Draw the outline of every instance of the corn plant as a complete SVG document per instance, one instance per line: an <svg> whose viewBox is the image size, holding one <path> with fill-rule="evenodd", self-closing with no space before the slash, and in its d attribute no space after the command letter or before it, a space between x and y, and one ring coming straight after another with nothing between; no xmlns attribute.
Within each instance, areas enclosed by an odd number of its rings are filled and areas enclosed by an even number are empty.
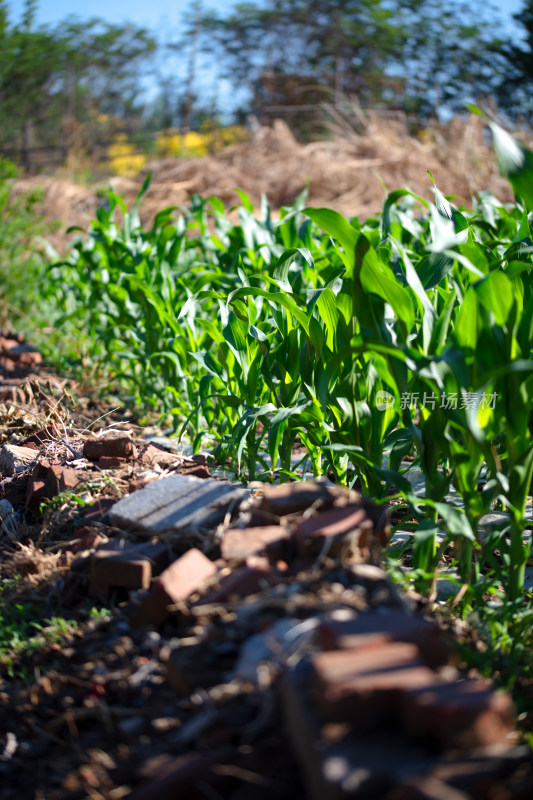
<svg viewBox="0 0 533 800"><path fill-rule="evenodd" d="M444 550L452 544L460 581L476 585L487 565L498 571L510 599L520 594L528 551L523 542L526 503L532 479L533 319L532 235L529 215L533 157L496 130L496 142L520 201L507 208L490 195L481 194L473 210L459 210L434 187L434 203L401 188L387 196L382 214L363 223L328 209L307 208L304 194L274 218L265 197L257 217L248 196L239 192L238 222L230 221L220 199L193 197L190 208L161 210L147 231L140 224L138 209L147 181L130 213L119 196L109 192L107 208L100 208L88 236L78 240L69 259L52 267L48 297L61 314L56 326L77 323L88 339L91 358L113 369L116 379L127 383L138 406L147 404L172 417L175 429L187 433L196 449L208 435L219 460L244 478L290 479L298 475L292 458L295 444L304 445L313 474L330 474L381 501L392 494L403 499L419 522L414 538L413 567L433 579ZM479 535L482 517L497 505L508 511L508 522L486 540ZM422 470L425 490L414 495L409 478L412 465ZM445 532L444 543L437 547L437 532ZM502 561L493 560L497 545Z"/></svg>

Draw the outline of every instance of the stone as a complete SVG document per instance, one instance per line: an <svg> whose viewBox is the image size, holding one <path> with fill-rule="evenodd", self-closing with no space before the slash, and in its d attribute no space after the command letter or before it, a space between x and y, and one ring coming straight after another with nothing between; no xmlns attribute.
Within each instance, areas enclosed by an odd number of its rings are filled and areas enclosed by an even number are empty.
<svg viewBox="0 0 533 800"><path fill-rule="evenodd" d="M169 606L185 600L192 594L197 591L204 582L217 573L217 566L211 561L198 549L192 548L165 569L135 612L132 616L131 621L133 625L153 625L157 627L163 624L170 615Z"/></svg>
<svg viewBox="0 0 533 800"><path fill-rule="evenodd" d="M432 741L445 750L461 748L463 749L509 743L509 734L514 730L515 722L514 708L510 695L505 692L495 692L491 681L484 679L465 679L465 680L411 688L402 698L402 709L405 728L414 737Z"/></svg>
<svg viewBox="0 0 533 800"><path fill-rule="evenodd" d="M323 650L351 649L389 642L408 642L416 645L425 663L432 668L436 669L448 663L450 659L450 652L443 638L443 632L437 624L396 609L391 609L385 612L368 611L347 618L345 614L335 613L321 622L317 630L317 640Z"/></svg>
<svg viewBox="0 0 533 800"><path fill-rule="evenodd" d="M0 449L0 473L5 476L12 476L21 472L27 469L36 461L37 455L35 450L28 447L24 447L8 444L4 444Z"/></svg>
<svg viewBox="0 0 533 800"><path fill-rule="evenodd" d="M283 559L288 541L288 531L281 526L265 526L241 529L228 529L224 534L221 545L221 556L228 561L237 560L245 560L248 556L264 552L273 560Z"/></svg>
<svg viewBox="0 0 533 800"><path fill-rule="evenodd" d="M110 517L113 525L132 530L145 532L149 534L166 531L179 532L191 527L206 527L213 526L224 518L224 507L217 504L223 498L229 502L231 498L244 496L247 490L237 489L228 482L211 479L205 480L191 476L173 475L152 482L143 488L119 500L110 511Z"/></svg>
<svg viewBox="0 0 533 800"><path fill-rule="evenodd" d="M407 690L419 689L436 684L439 678L421 662L418 649L412 644L392 643L363 649L321 652L315 655L311 661L313 673L312 682L315 701L324 719L329 721L350 723L355 729L373 729L382 724L396 725L400 717L400 700Z"/></svg>
<svg viewBox="0 0 533 800"><path fill-rule="evenodd" d="M100 436L88 438L85 442L83 448L83 454L88 460L97 461L103 457L130 459L135 457L137 453L135 445L130 435L119 431L109 431Z"/></svg>
<svg viewBox="0 0 533 800"><path fill-rule="evenodd" d="M374 525L360 505L349 505L342 508L336 508L305 518L295 519L296 529L294 537L299 554L303 556L309 555L318 556L327 543L327 554L335 557L346 542L352 543L367 560L372 544ZM386 542L380 542L381 546Z"/></svg>

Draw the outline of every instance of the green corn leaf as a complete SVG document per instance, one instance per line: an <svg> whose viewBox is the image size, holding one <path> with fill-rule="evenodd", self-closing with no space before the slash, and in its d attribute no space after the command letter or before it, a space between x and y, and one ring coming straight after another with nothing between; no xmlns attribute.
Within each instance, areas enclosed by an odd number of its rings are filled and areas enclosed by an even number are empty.
<svg viewBox="0 0 533 800"><path fill-rule="evenodd" d="M309 333L309 321L307 316L303 310L299 307L291 296L283 292L271 292L255 287L244 287L235 290L228 295L227 303L230 304L234 298L247 297L245 296L263 297L271 303L275 305L281 306L288 310L295 318L306 332Z"/></svg>
<svg viewBox="0 0 533 800"><path fill-rule="evenodd" d="M303 213L309 217L312 221L334 239L339 242L343 249L341 255L349 276L353 273L355 261L355 251L358 235L356 230L352 227L347 219L338 212L325 208L312 208L308 207L303 209Z"/></svg>
<svg viewBox="0 0 533 800"><path fill-rule="evenodd" d="M431 253L420 260L416 268L418 275L423 286L426 291L435 287L451 272L454 263L453 259L441 253Z"/></svg>
<svg viewBox="0 0 533 800"><path fill-rule="evenodd" d="M409 333L414 323L414 312L411 299L400 283L395 279L390 269L379 262L376 251L370 247L364 254L360 272L361 283L366 292L378 295L393 308L399 321L405 326L406 335Z"/></svg>
<svg viewBox="0 0 533 800"><path fill-rule="evenodd" d="M270 420L268 435L268 450L271 460L273 470L276 468L279 454L279 448L282 440L283 434L287 427L290 418L301 414L311 403L308 402L303 404L291 407L279 409Z"/></svg>
<svg viewBox="0 0 533 800"><path fill-rule="evenodd" d="M488 276L474 286L476 294L483 306L493 313L495 320L498 325L502 325L506 323L514 303L514 296L512 283L504 272L500 271L493 271Z"/></svg>

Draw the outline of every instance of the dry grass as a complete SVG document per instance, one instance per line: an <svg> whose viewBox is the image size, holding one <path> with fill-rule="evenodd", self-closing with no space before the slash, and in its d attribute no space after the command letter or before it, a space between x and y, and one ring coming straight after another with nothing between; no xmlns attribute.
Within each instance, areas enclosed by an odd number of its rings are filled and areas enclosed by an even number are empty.
<svg viewBox="0 0 533 800"><path fill-rule="evenodd" d="M432 123L415 136L408 133L408 119L399 114L385 117L355 109L348 119L329 107L332 134L329 140L300 144L283 121L277 120L271 128L261 128L250 141L229 147L217 155L194 159L164 159L150 162L136 178L112 178L112 185L131 205L148 171L152 173L152 181L141 208L144 223L148 223L158 211L171 205L187 205L192 194L220 197L229 207L239 201L234 187L245 191L258 208L262 194L266 194L274 210L295 200L308 183L308 205L333 207L345 215L366 218L381 210L386 192L405 186L432 200L431 182L427 174L430 169L442 193L455 196L459 204L471 207L473 194L487 189L504 202L513 200L508 182L498 174L496 160L482 120L473 115L464 120L455 117L448 124ZM62 220L63 229L52 237L55 247L64 245L66 226L75 224L86 227L101 201L96 191L78 186L66 180L47 177L17 181L16 191L26 190L40 183L44 191L41 209L49 220Z"/></svg>

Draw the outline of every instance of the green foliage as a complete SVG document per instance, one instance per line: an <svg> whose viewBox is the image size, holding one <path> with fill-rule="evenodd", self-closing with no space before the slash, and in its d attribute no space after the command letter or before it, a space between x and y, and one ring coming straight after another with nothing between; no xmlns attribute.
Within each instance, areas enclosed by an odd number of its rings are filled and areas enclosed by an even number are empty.
<svg viewBox="0 0 533 800"><path fill-rule="evenodd" d="M12 163L4 159L0 160L0 326L15 317L17 328L25 328L27 324L26 315L34 313L38 300L39 277L43 270L43 256L37 242L38 236L46 232L45 226L36 213L35 206L39 199L39 191L14 196L12 189L12 179L18 174Z"/></svg>
<svg viewBox="0 0 533 800"><path fill-rule="evenodd" d="M241 87L249 87L254 94L252 108L268 112L269 106L292 106L354 96L363 106L393 108L427 117L442 108L462 109L465 100L491 95L503 78L505 59L496 9L485 3L456 0L448 4L437 0L328 0L319 4L306 0L273 0L268 3L238 3L222 15L206 12L202 27L212 36L203 40L202 45L209 52L217 49L228 66L231 77ZM283 58L272 67L272 52L283 52ZM302 123L299 115L293 122L297 127Z"/></svg>
<svg viewBox="0 0 533 800"><path fill-rule="evenodd" d="M133 114L138 121L143 110L139 96L139 71L143 63L155 50L155 41L147 30L129 23L120 27L95 18L81 22L71 16L54 28L35 25L36 2L27 0L21 21L15 25L10 21L7 1L0 0L0 110L3 122L0 141L4 149L23 150L22 161L25 167L30 167L29 148L39 146L51 147L66 146L78 148L83 145L97 146L98 119L103 115L120 117L126 123Z"/></svg>
<svg viewBox="0 0 533 800"><path fill-rule="evenodd" d="M31 680L32 676L24 664L24 659L54 643L63 644L76 632L85 621L97 624L106 620L110 613L108 609L89 606L78 614L77 620L58 616L43 619L42 607L34 603L15 600L19 581L17 577L0 580L0 672L5 672L8 676Z"/></svg>
<svg viewBox="0 0 533 800"><path fill-rule="evenodd" d="M187 432L196 449L204 441L213 442L219 462L243 477L286 480L297 475L292 455L296 442L307 448L306 468L318 476L333 471L339 481L357 485L379 501L394 492L418 522L412 556L420 587L433 579L445 549L451 545L460 582L476 585L484 568L491 567L512 601L520 595L529 548L522 543L526 503L533 475L533 446L531 442L533 280L530 219L522 205L506 207L485 193L472 211L459 211L435 188L435 203L426 202L403 189L388 196L381 217L362 223L331 210L306 208L303 196L274 219L265 199L258 219L247 196L240 192L239 223L229 221L219 200L195 198L191 207L176 216L173 208L160 212L149 230L143 230L136 212L147 182L132 212L112 191L87 237L80 238L67 261L51 266L47 298L56 308L55 326L85 332L84 349L94 362L104 364L128 387L135 402L171 416L181 433ZM508 512L508 522L487 541L480 537L480 519L497 505ZM530 154L524 154L511 175L517 193L531 182ZM413 466L422 469L425 490L415 497L409 479ZM452 488L462 500L462 508L453 505ZM445 541L437 548L438 532Z"/></svg>

